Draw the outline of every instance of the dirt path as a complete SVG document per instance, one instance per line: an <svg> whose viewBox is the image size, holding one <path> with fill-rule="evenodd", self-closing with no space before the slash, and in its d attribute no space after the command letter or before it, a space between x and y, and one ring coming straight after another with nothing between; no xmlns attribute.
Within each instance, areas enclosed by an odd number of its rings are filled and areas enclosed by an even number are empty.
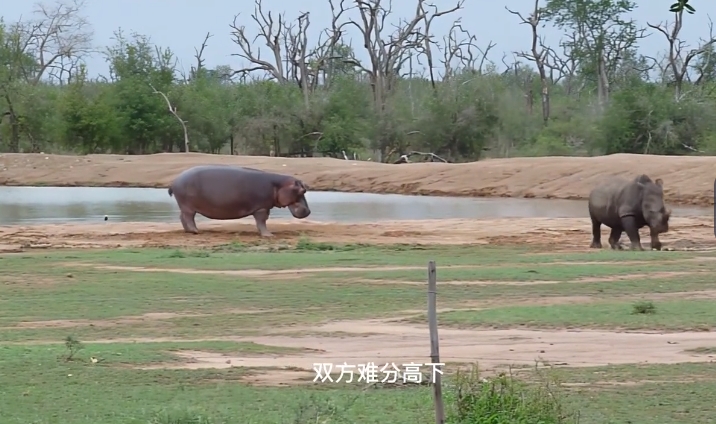
<svg viewBox="0 0 716 424"><path fill-rule="evenodd" d="M189 154L163 154L139 156L104 155L68 156L37 154L0 154L0 185L113 186L165 187L179 172L192 166L202 164L234 164L291 174L300 177L314 190L435 195L533 197L572 199L585 198L598 179L606 175L643 173L664 179L667 201L673 204L713 205L713 177L716 173L716 157L682 157L621 154L597 157L554 157L495 159L463 164L421 163L397 165L376 163L368 161L348 161L326 158L280 158L245 156L224 156L193 153Z"/></svg>
<svg viewBox="0 0 716 424"><path fill-rule="evenodd" d="M440 345L441 361L449 363L478 363L482 371L489 371L507 366L533 366L537 360L558 366L581 367L623 364L667 364L689 362L713 362L713 356L685 352L692 349L716 346L716 334L701 332L671 333L671 334L593 331L467 330L440 328ZM241 367L268 367L279 368L252 377L251 382L261 384L287 384L293 380L316 376L312 371L314 364L322 363L358 365L373 362L380 367L387 363L403 364L412 362L421 364L429 362L430 347L427 327L400 325L378 320L336 322L316 327L296 328L315 333L325 332L326 336L289 337L272 335L233 339L274 346L317 349L317 351L304 354L241 357L208 352L194 351L178 353L187 363L154 365L147 368L179 368L188 369ZM330 336L338 332L349 333L343 337ZM429 367L423 367L423 372L430 372ZM335 366L333 371L339 373L340 369Z"/></svg>
<svg viewBox="0 0 716 424"><path fill-rule="evenodd" d="M275 221L270 224L275 237L266 243L295 243L303 235L318 242L386 244L404 243L417 244L476 244L549 246L551 250L588 250L591 229L588 220L567 218L525 218L517 219L473 220L455 219L408 221L386 221L374 224L344 224L304 221ZM209 221L201 225L201 235L191 235L183 232L179 223L118 223L96 224L59 224L16 226L0 226L0 252L10 252L31 249L57 248L168 247L208 247L235 242L254 243L260 240L251 218L232 222ZM712 217L673 218L670 232L661 237L665 248L716 248ZM648 230L644 228L641 234L643 244L648 247ZM603 227L603 240L608 237L608 230Z"/></svg>

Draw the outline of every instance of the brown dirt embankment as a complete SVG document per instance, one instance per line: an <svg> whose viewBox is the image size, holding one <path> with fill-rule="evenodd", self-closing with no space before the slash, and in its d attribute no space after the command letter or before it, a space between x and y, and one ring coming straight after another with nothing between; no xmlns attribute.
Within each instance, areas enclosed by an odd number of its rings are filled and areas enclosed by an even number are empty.
<svg viewBox="0 0 716 424"><path fill-rule="evenodd" d="M716 157L692 157L619 154L599 157L553 157L494 159L462 164L420 163L395 165L361 161L347 161L328 158L285 158L174 153L137 156L105 155L71 156L40 154L0 154L0 185L54 186L165 187L183 170L199 164L229 164L254 167L268 171L290 174L301 178L314 190L456 196L485 196L584 199L600 178L609 175L635 175L642 173L664 180L667 202L671 204L710 205L714 203L713 186L716 175Z"/></svg>

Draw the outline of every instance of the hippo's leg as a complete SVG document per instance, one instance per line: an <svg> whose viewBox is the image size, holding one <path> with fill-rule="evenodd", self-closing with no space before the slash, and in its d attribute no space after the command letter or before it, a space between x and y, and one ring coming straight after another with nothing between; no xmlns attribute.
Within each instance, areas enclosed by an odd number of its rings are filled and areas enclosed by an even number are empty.
<svg viewBox="0 0 716 424"><path fill-rule="evenodd" d="M198 234L199 232L195 222L195 218L196 212L180 211L180 219L185 231L185 232L189 233Z"/></svg>
<svg viewBox="0 0 716 424"><path fill-rule="evenodd" d="M591 217L593 238L591 245L590 243L590 248L602 248L601 241L601 223L593 217Z"/></svg>
<svg viewBox="0 0 716 424"><path fill-rule="evenodd" d="M662 244L659 239L659 234L656 230L650 229L651 243L651 247L652 249L661 250L662 246Z"/></svg>
<svg viewBox="0 0 716 424"><path fill-rule="evenodd" d="M621 236L623 231L622 229L617 227L612 229L609 238L609 243L612 249L617 250L623 250L623 248L619 242L619 240Z"/></svg>
<svg viewBox="0 0 716 424"><path fill-rule="evenodd" d="M253 214L254 220L255 218L257 228L259 232L262 237L271 237L274 235L267 229L266 222L269 217L270 213L269 209L262 209L257 211Z"/></svg>
<svg viewBox="0 0 716 424"><path fill-rule="evenodd" d="M637 227L635 218L632 216L626 216L621 219L623 228L630 240L632 250L644 250L640 242L639 232Z"/></svg>

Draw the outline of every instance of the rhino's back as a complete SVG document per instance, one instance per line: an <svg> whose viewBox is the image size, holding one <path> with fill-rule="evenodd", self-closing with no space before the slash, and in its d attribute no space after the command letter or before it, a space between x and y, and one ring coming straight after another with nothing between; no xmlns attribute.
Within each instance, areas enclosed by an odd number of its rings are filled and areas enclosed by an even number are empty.
<svg viewBox="0 0 716 424"><path fill-rule="evenodd" d="M621 216L630 201L628 194L628 188L634 181L621 177L616 176L606 178L593 188L589 196L589 210L590 216L594 217L608 225L617 225Z"/></svg>

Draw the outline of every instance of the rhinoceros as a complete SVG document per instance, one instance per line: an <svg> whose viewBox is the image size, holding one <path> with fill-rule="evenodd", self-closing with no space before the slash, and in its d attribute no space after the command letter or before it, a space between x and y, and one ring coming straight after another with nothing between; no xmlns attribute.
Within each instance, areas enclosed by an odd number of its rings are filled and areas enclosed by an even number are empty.
<svg viewBox="0 0 716 424"><path fill-rule="evenodd" d="M665 208L663 196L663 183L662 179L651 180L647 175L643 174L633 179L627 179L620 177L610 177L602 182L590 192L588 204L589 214L591 219L593 238L590 248L601 248L601 223L611 228L609 243L612 249L623 250L619 240L624 231L629 238L632 250L644 250L640 242L639 229L645 226L650 227L651 249L661 250L662 244L659 239L659 234L668 232L671 211Z"/></svg>

